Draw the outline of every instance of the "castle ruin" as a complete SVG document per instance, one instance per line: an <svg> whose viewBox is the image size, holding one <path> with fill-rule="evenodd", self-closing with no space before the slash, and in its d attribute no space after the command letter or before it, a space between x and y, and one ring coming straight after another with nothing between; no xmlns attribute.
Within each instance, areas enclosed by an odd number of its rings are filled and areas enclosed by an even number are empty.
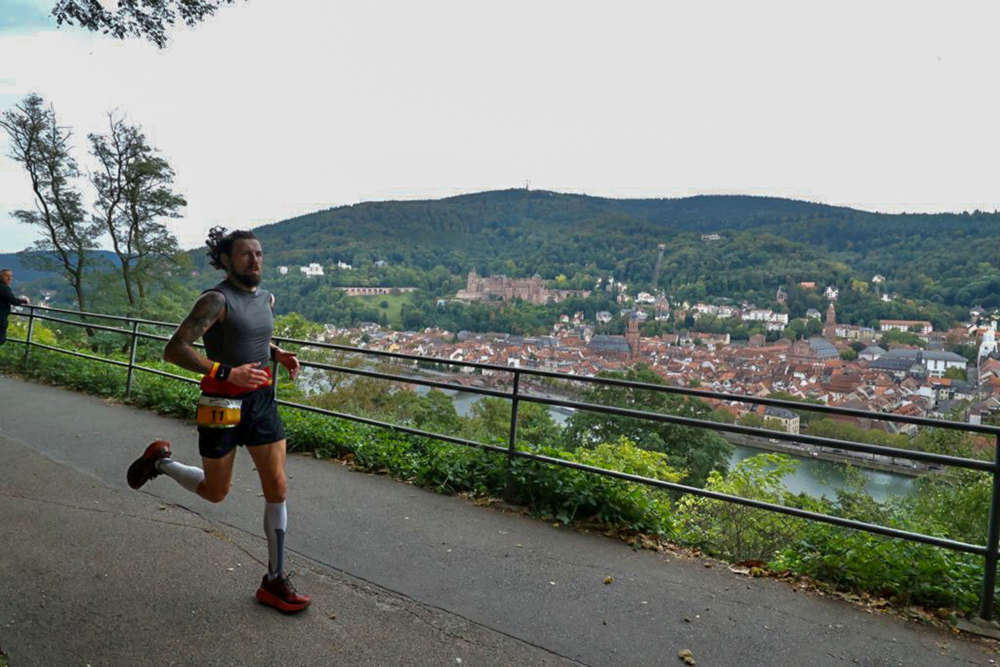
<svg viewBox="0 0 1000 667"><path fill-rule="evenodd" d="M558 303L572 296L588 297L590 290L551 290L546 288L543 280L538 274L526 279L510 278L504 275L488 276L481 276L473 269L468 275L466 288L457 292L456 299L476 301L497 298L505 302L517 299L540 305L550 302Z"/></svg>

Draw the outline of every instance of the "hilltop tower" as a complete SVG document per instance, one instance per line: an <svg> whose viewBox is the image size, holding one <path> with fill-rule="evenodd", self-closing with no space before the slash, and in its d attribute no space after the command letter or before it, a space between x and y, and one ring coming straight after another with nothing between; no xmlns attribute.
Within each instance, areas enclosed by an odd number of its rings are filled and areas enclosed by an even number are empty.
<svg viewBox="0 0 1000 667"><path fill-rule="evenodd" d="M661 242L657 245L659 251L654 270L652 282L652 287L655 292L658 285L658 281L661 264L666 245L667 244Z"/></svg>

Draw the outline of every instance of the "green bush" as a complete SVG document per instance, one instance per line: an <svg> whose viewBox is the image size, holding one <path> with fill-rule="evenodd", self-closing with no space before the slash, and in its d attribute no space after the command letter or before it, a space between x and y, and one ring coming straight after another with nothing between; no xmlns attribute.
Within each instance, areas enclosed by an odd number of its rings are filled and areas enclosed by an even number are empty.
<svg viewBox="0 0 1000 667"><path fill-rule="evenodd" d="M801 537L780 551L771 564L773 568L808 575L851 590L872 592L888 597L901 604L921 604L933 607L952 607L967 611L978 609L983 575L983 561L980 557L907 541L888 538L820 523L808 523L803 527Z"/></svg>
<svg viewBox="0 0 1000 667"><path fill-rule="evenodd" d="M679 537L682 541L697 546L714 555L733 560L770 560L779 549L790 543L807 521L775 512L699 496L686 496L677 503L677 517ZM782 483L783 478L794 471L798 465L792 458L778 454L761 454L741 461L724 477L714 470L709 476L705 489L791 507L799 507L812 500L789 493Z"/></svg>

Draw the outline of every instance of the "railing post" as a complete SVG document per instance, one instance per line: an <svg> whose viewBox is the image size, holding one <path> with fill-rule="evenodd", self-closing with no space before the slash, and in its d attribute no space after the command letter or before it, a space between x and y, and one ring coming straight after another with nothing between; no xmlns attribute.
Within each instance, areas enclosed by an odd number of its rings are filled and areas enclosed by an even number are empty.
<svg viewBox="0 0 1000 667"><path fill-rule="evenodd" d="M995 444L995 451L993 477L993 486L989 516L989 524L986 548L984 581L981 602L980 616L987 621L992 618L995 593L998 557L998 542L1000 542L1000 491L1000 436L996 437Z"/></svg>
<svg viewBox="0 0 1000 667"><path fill-rule="evenodd" d="M505 495L508 502L511 498L513 487L513 474L512 467L516 445L517 431L519 396L519 384L520 374L518 370L514 370L511 413L511 420L509 434L508 449L506 463L506 474Z"/></svg>
<svg viewBox="0 0 1000 667"><path fill-rule="evenodd" d="M29 363L32 341L34 318L34 305L28 305L29 313L29 318L26 339L26 345L23 363L24 368L26 371Z"/></svg>
<svg viewBox="0 0 1000 667"><path fill-rule="evenodd" d="M126 398L130 398L134 373L133 369L134 369L137 347L137 339L138 321L133 320L132 325L130 353L130 358L127 373L126 391L125 392Z"/></svg>

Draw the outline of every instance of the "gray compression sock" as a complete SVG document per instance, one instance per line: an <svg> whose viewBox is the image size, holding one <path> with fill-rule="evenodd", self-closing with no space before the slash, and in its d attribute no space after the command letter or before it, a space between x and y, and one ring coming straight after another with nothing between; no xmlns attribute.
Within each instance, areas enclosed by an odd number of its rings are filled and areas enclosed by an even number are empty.
<svg viewBox="0 0 1000 667"><path fill-rule="evenodd" d="M193 493L197 493L198 486L205 477L203 470L199 468L182 464L171 459L159 459L155 464L158 471L172 478L185 488Z"/></svg>
<svg viewBox="0 0 1000 667"><path fill-rule="evenodd" d="M273 579L283 575L283 562L284 540L287 524L287 516L286 503L283 501L278 503L266 502L264 518L264 529L268 544L269 561L268 566L268 578Z"/></svg>

